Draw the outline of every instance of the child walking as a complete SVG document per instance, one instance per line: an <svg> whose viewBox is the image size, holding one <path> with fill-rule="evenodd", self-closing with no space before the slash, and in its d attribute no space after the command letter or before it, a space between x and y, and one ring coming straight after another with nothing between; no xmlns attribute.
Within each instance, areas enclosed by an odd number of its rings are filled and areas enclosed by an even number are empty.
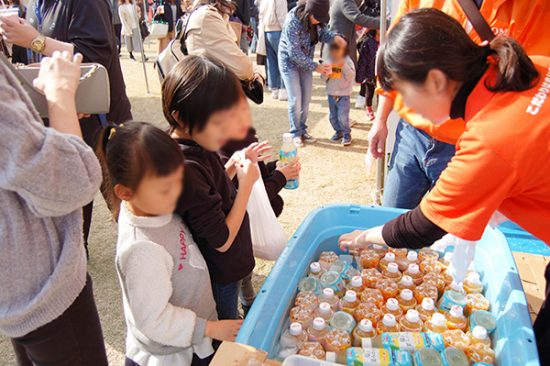
<svg viewBox="0 0 550 366"><path fill-rule="evenodd" d="M104 168L106 195L118 224L119 229L116 256L116 267L122 289L124 310L127 327L126 354L126 366L171 365L208 365L214 351L211 339L224 340L234 340L242 321L218 321L207 266L190 233L179 217L172 214L182 190L184 168L182 155L177 143L161 130L146 123L131 122L124 125L103 129L96 152Z"/></svg>
<svg viewBox="0 0 550 366"><path fill-rule="evenodd" d="M361 83L360 96L365 98L367 118L370 122L374 120L375 116L372 106L375 93L376 80L375 73L375 68L377 51L379 47L379 32L375 30L372 30L364 33L358 44L359 56L356 78L356 82Z"/></svg>
<svg viewBox="0 0 550 366"><path fill-rule="evenodd" d="M338 142L341 138L341 143L344 147L350 145L352 141L349 117L350 111L350 102L355 76L355 67L353 61L348 55L346 47L334 42L329 45L330 61L332 65L332 73L327 76L322 75L322 79L326 81L326 88L328 96L329 112L329 120L335 132L330 141Z"/></svg>

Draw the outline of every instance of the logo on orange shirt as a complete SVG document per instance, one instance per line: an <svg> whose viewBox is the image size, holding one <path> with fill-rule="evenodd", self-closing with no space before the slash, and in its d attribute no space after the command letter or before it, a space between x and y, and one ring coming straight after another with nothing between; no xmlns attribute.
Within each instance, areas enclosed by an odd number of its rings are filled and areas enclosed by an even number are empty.
<svg viewBox="0 0 550 366"><path fill-rule="evenodd" d="M543 105L546 101L550 92L550 66L541 85L537 92L533 97L531 101L526 110L526 113L536 116L540 111Z"/></svg>

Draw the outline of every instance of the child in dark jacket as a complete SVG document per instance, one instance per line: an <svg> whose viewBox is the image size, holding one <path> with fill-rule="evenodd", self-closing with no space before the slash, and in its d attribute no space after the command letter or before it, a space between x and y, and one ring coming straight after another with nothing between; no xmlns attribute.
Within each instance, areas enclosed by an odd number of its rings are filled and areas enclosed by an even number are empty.
<svg viewBox="0 0 550 366"><path fill-rule="evenodd" d="M376 57L379 46L379 33L375 30L371 30L364 34L358 43L359 57L356 75L356 82L361 83L360 95L366 98L366 110L368 120L372 121L375 117L372 107L376 84L375 71Z"/></svg>

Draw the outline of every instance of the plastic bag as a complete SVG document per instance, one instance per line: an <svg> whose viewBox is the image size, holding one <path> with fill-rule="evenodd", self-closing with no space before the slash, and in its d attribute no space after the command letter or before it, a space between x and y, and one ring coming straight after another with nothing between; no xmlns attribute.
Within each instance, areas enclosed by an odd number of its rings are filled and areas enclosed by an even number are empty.
<svg viewBox="0 0 550 366"><path fill-rule="evenodd" d="M272 208L262 179L260 177L254 184L248 203L247 208L249 218L254 256L266 260L277 260L287 244L287 237L282 227L278 221Z"/></svg>
<svg viewBox="0 0 550 366"><path fill-rule="evenodd" d="M451 262L448 270L456 283L462 282L466 276L466 274L472 263L474 258L476 242L464 240L450 234L448 234L432 245L432 249L442 252L448 252L452 251L453 254L451 258Z"/></svg>

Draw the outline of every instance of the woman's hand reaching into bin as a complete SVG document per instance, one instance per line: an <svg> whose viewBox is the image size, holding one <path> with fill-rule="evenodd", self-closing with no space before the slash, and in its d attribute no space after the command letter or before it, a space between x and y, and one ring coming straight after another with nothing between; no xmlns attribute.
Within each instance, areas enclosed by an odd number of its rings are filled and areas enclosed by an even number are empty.
<svg viewBox="0 0 550 366"><path fill-rule="evenodd" d="M341 250L348 250L351 252L358 252L366 248L368 244L372 244L387 245L384 240L382 236L382 226L378 226L367 230L356 230L346 234L341 235L338 242Z"/></svg>
<svg viewBox="0 0 550 366"><path fill-rule="evenodd" d="M217 321L208 321L206 325L205 332L205 336L218 340L223 341L234 341L241 327L243 320L221 320Z"/></svg>

